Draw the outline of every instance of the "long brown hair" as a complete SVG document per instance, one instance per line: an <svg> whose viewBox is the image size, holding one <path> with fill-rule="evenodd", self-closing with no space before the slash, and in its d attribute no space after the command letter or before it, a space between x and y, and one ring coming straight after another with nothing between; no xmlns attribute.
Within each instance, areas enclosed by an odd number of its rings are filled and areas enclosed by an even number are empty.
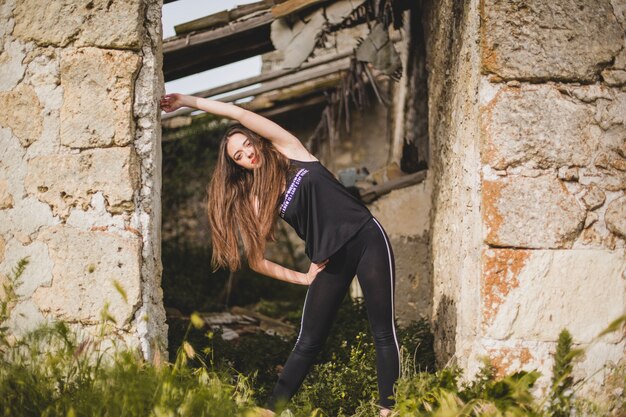
<svg viewBox="0 0 626 417"><path fill-rule="evenodd" d="M241 258L239 250L239 235L243 244L245 254L249 260L262 260L266 240L274 240L274 231L279 199L287 178L289 167L289 160L273 147L270 141L237 123L227 130L220 144L217 163L208 187L208 201L207 205L209 222L212 236L212 268L226 267L236 271L241 265ZM227 145L229 137L238 133L243 134L251 141L261 162L260 166L253 170L246 169L236 164L227 153ZM254 200L258 201L258 206L255 211Z"/></svg>

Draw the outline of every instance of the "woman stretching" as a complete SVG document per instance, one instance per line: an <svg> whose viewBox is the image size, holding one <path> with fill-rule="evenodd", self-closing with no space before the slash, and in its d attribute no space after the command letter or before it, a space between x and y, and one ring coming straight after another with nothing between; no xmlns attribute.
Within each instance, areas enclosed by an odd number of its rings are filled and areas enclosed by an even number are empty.
<svg viewBox="0 0 626 417"><path fill-rule="evenodd" d="M400 373L399 349L394 324L394 257L388 238L380 224L363 204L349 193L321 163L290 133L270 120L232 104L178 94L167 94L161 100L161 108L168 113L185 106L239 121L226 132L220 146L216 167L209 186L208 211L213 250L212 259L214 267L226 267L236 271L240 266L239 235L250 267L257 272L284 281L309 286L303 308L300 333L271 395L268 407L272 410L289 400L297 391L326 339L337 311L355 274L364 294L368 317L375 343L380 415L387 416L393 404L393 386ZM284 219L305 242L306 254L312 262L307 273L301 273L281 266L264 258L265 242L273 240L276 215Z"/></svg>

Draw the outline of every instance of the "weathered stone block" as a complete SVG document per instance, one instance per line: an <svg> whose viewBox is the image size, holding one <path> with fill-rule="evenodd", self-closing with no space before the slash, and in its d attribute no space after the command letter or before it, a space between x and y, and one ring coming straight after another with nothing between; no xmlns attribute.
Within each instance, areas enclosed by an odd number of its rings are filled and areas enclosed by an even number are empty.
<svg viewBox="0 0 626 417"><path fill-rule="evenodd" d="M480 359L488 357L495 368L497 376L509 375L518 371L538 371L540 375L533 388L533 394L541 397L546 396L552 384L551 379L553 364L552 358L555 348L555 342L544 342L516 339L498 340L487 338L483 338L480 343L480 347L475 353L477 354L473 364L473 374L479 371L483 363Z"/></svg>
<svg viewBox="0 0 626 417"><path fill-rule="evenodd" d="M20 278L21 284L16 288L17 294L20 298L28 298L40 285L50 285L52 278L52 263L48 254L48 247L43 242L35 241L25 244L16 239L10 239L7 244L5 256L5 261L0 267L0 274L9 275L18 263L24 258L28 258L28 264Z"/></svg>
<svg viewBox="0 0 626 417"><path fill-rule="evenodd" d="M605 201L606 197L604 191L599 187L595 184L591 184L588 188L585 193L581 198L587 209L592 210L596 209L603 205Z"/></svg>
<svg viewBox="0 0 626 417"><path fill-rule="evenodd" d="M395 190L372 203L369 208L372 213L380 222L384 227L386 232L391 236L413 236L415 237L424 235L428 232L430 225L431 193L432 193L432 181L427 179L425 182L398 190Z"/></svg>
<svg viewBox="0 0 626 417"><path fill-rule="evenodd" d="M609 85L612 86L620 86L626 84L626 70L618 69L606 69L601 72L603 80Z"/></svg>
<svg viewBox="0 0 626 417"><path fill-rule="evenodd" d="M534 370L532 366L541 359L534 356L531 350L526 346L520 345L516 345L511 347L507 346L503 346L495 348L490 348L486 349L487 356L495 369L497 377L503 377L506 375L516 371L525 370L529 371Z"/></svg>
<svg viewBox="0 0 626 417"><path fill-rule="evenodd" d="M141 243L139 239L125 239L113 234L102 232L86 232L67 227L60 226L48 229L39 238L48 244L51 259L54 264L52 284L48 287L39 287L33 295L33 299L42 311L50 313L59 318L90 323L98 321L105 304L109 304L109 312L120 326L129 322L140 301L140 289ZM116 288L115 282L119 283L126 295L126 301Z"/></svg>
<svg viewBox="0 0 626 417"><path fill-rule="evenodd" d="M23 244L29 244L33 237L39 229L45 226L51 226L58 223L59 219L54 217L50 206L40 201L34 197L25 197L17 200L11 210L0 210L0 233L8 237L12 236Z"/></svg>
<svg viewBox="0 0 626 417"><path fill-rule="evenodd" d="M483 283L483 326L486 337L497 339L514 339L544 341L556 341L561 329L568 328L577 343L588 343L614 319L623 314L626 303L626 280L623 276L626 269L626 256L623 251L595 250L521 250L489 249L482 255L487 274ZM618 333L606 337L605 341L617 342L621 337ZM497 309L489 300L495 296ZM498 285L488 285L494 281Z"/></svg>
<svg viewBox="0 0 626 417"><path fill-rule="evenodd" d="M6 37L12 33L14 26L13 14L13 10L15 6L13 0L5 0L0 3L0 21L4 22L0 27L0 53L2 53Z"/></svg>
<svg viewBox="0 0 626 417"><path fill-rule="evenodd" d="M583 184L595 183L605 191L616 192L626 190L626 173L618 170L612 170L607 168L607 169L598 170L596 169L590 169L586 170L585 175L581 177L580 182Z"/></svg>
<svg viewBox="0 0 626 417"><path fill-rule="evenodd" d="M28 48L20 42L6 42L4 50L0 49L0 73L3 75L0 78L0 91L6 91L15 88L24 75L25 69L25 65L23 64ZM2 39L0 37L0 41L3 45ZM3 25L5 25L6 21L3 21Z"/></svg>
<svg viewBox="0 0 626 417"><path fill-rule="evenodd" d="M558 178L564 181L571 182L575 182L579 180L579 171L577 167L562 167L558 169Z"/></svg>
<svg viewBox="0 0 626 417"><path fill-rule="evenodd" d="M530 168L551 168L565 166L583 166L589 163L598 143L598 133L590 126L593 122L594 112L591 106L575 102L563 95L555 87L531 85L520 88L506 87L500 90L490 102L482 108L481 125L483 140L482 159L484 163L501 170L513 166L523 165Z"/></svg>
<svg viewBox="0 0 626 417"><path fill-rule="evenodd" d="M481 47L483 71L496 74L505 79L543 80L548 79L589 81L598 79L598 74L604 64L611 62L623 46L623 29L616 19L610 0L580 0L547 2L542 0L523 1L519 0L481 0Z"/></svg>
<svg viewBox="0 0 626 417"><path fill-rule="evenodd" d="M61 144L78 148L103 147L114 145L122 146L131 142L134 136L133 113L132 108L134 79L139 69L140 58L132 52L104 50L93 48L85 48L66 52L61 59L61 84L64 89L63 104L61 110Z"/></svg>
<svg viewBox="0 0 626 417"><path fill-rule="evenodd" d="M77 40L76 45L90 45L112 48L124 48L137 49L141 47L145 21L144 8L145 0L98 0L89 2L93 4L89 18L87 27L83 27L81 34Z"/></svg>
<svg viewBox="0 0 626 417"><path fill-rule="evenodd" d="M9 319L6 324L9 329L9 333L13 336L25 335L40 326L45 322L45 319L35 304L32 300L26 299L16 304Z"/></svg>
<svg viewBox="0 0 626 417"><path fill-rule="evenodd" d="M32 158L29 162L25 184L27 192L34 195L40 200L50 205L54 213L67 216L71 208L77 206L87 209L92 195L101 191L106 198L108 211L117 213L126 210L132 210L134 206L133 195L138 186L139 176L139 163L134 151L129 147L86 151L76 155L55 155Z"/></svg>
<svg viewBox="0 0 626 417"><path fill-rule="evenodd" d="M22 146L27 147L40 137L42 130L42 108L35 92L32 88L23 84L21 84L13 90L6 92L0 92L0 106L3 110L0 113L0 126L10 128L19 140Z"/></svg>
<svg viewBox="0 0 626 417"><path fill-rule="evenodd" d="M15 23L14 36L25 40L34 41L41 45L52 45L65 46L74 41L78 45L86 45L113 48L140 48L143 32L142 21L144 17L142 12L143 8L142 0L95 0L87 1L61 0L46 2L42 2L38 0L18 0L15 11Z"/></svg>
<svg viewBox="0 0 626 417"><path fill-rule="evenodd" d="M430 269L430 242L428 237L431 203L432 183L428 179L422 183L394 191L380 198L367 207L383 226L391 241L395 259L396 284L395 295L396 316L400 325L407 324L422 317L429 317L432 306L432 279Z"/></svg>
<svg viewBox="0 0 626 417"><path fill-rule="evenodd" d="M589 212L586 217L584 227L586 229L593 225L594 224L599 220L599 217L597 213L593 212Z"/></svg>
<svg viewBox="0 0 626 417"><path fill-rule="evenodd" d="M481 290L483 323L486 325L491 324L492 320L497 314L500 306L505 300L512 289L519 287L519 282L518 277L520 272L525 265L530 253L526 250L512 249L505 249L493 250L491 249L483 251L482 258L482 283Z"/></svg>
<svg viewBox="0 0 626 417"><path fill-rule="evenodd" d="M558 179L543 176L538 178L518 177L506 177L494 180L483 180L482 206L483 210L482 214L486 232L485 242L493 246L527 248L569 248L583 228L586 212Z"/></svg>
<svg viewBox="0 0 626 417"><path fill-rule="evenodd" d="M607 228L612 232L625 239L626 239L626 197L621 197L611 202L608 206L605 215L605 220Z"/></svg>
<svg viewBox="0 0 626 417"><path fill-rule="evenodd" d="M8 182L4 179L0 179L0 210L10 208L13 206L13 198L8 189Z"/></svg>
<svg viewBox="0 0 626 417"><path fill-rule="evenodd" d="M625 131L624 127L626 124L626 92L623 92L616 94L612 100L599 100L597 104L597 110L595 118L600 127L605 130L614 129L619 129L622 133ZM622 134L622 141L624 136Z"/></svg>
<svg viewBox="0 0 626 417"><path fill-rule="evenodd" d="M418 238L396 237L390 237L394 253L395 263L395 307L396 317L400 326L405 325L422 318L430 318L432 309L432 279L430 269L430 246L427 238Z"/></svg>

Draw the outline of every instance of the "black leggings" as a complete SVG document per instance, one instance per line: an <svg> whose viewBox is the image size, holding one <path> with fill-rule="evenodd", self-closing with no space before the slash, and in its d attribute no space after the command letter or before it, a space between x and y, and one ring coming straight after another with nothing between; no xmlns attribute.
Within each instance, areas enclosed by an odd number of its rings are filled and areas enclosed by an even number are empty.
<svg viewBox="0 0 626 417"><path fill-rule="evenodd" d="M316 356L320 351L327 337L336 314L353 278L356 274L364 296L369 321L375 344L378 386L381 406L388 408L394 405L393 394L393 386L399 376L400 370L399 348L394 325L394 301L393 294L395 274L393 253L388 238L383 229L376 219L372 218L360 229L358 233L337 252L332 255L324 270L319 273L309 287L304 303L300 333L295 346L288 359L275 386L268 407L275 410L276 404L288 401L298 390Z"/></svg>

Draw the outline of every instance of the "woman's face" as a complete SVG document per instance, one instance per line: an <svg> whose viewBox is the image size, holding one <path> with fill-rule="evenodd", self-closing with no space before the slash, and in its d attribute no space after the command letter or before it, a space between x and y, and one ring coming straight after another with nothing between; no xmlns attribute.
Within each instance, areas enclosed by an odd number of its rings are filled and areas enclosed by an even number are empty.
<svg viewBox="0 0 626 417"><path fill-rule="evenodd" d="M226 147L226 151L229 157L238 165L246 169L254 169L261 165L261 159L259 153L252 143L252 142L248 137L241 133L235 133L228 137Z"/></svg>

